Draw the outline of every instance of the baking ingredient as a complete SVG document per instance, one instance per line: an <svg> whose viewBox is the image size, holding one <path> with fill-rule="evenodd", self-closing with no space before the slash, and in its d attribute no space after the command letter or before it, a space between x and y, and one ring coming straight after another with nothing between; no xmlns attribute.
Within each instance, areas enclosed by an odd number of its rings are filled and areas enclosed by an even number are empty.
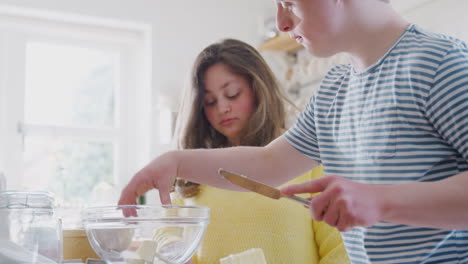
<svg viewBox="0 0 468 264"><path fill-rule="evenodd" d="M153 237L153 241L157 242L157 249L158 251L174 242L181 241L183 236L184 228L175 226L171 226L169 227L164 227L154 230Z"/></svg>
<svg viewBox="0 0 468 264"><path fill-rule="evenodd" d="M20 246L19 245L7 240L0 240L0 263L17 264L56 264L58 263L50 259Z"/></svg>
<svg viewBox="0 0 468 264"><path fill-rule="evenodd" d="M126 263L131 264L145 264L146 262L144 260L140 259L125 259ZM151 261L150 263L152 263Z"/></svg>
<svg viewBox="0 0 468 264"><path fill-rule="evenodd" d="M112 229L98 229L94 230L96 240L101 246L107 250L113 250L111 251L121 252L127 249L130 245L132 241L134 233L134 229L130 228L115 229L111 228Z"/></svg>
<svg viewBox="0 0 468 264"><path fill-rule="evenodd" d="M138 254L140 258L148 262L152 263L154 259L156 253L157 247L157 242L152 240L146 240L142 242L140 246L137 250L137 254Z"/></svg>
<svg viewBox="0 0 468 264"><path fill-rule="evenodd" d="M136 252L141 259L152 264L155 257L162 258L166 257L170 257L171 252L180 252L176 248L184 245L181 245L184 229L185 228L171 226L169 227L162 227L154 230L152 240L146 240L142 241L138 248Z"/></svg>

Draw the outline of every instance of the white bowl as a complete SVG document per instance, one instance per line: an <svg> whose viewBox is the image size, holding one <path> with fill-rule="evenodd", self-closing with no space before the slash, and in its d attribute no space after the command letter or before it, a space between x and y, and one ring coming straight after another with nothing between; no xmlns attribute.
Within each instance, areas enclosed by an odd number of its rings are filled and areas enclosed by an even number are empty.
<svg viewBox="0 0 468 264"><path fill-rule="evenodd" d="M92 247L101 258L109 263L150 264L168 263L173 264L185 263L191 258L202 240L209 220L209 208L198 206L175 206L155 205L149 206L131 205L123 206L91 207L84 210L83 221L89 241Z"/></svg>

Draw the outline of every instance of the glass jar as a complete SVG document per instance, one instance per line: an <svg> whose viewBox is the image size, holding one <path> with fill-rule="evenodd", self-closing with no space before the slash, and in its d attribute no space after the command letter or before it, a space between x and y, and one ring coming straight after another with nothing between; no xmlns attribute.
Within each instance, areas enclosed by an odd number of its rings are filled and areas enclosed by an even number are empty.
<svg viewBox="0 0 468 264"><path fill-rule="evenodd" d="M0 263L19 264L19 263L36 264L49 264L60 262L62 258L62 243L61 222L54 214L53 201L51 194L47 192L37 191L0 191L0 223L2 223L0 230Z"/></svg>

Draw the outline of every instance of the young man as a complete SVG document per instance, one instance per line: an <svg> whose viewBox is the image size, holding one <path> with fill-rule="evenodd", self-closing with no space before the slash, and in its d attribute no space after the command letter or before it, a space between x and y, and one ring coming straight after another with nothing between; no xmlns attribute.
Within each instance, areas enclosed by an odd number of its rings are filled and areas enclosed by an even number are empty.
<svg viewBox="0 0 468 264"><path fill-rule="evenodd" d="M320 88L294 126L284 135L265 147L241 147L225 149L179 151L163 154L137 173L122 193L120 204L134 203L136 197L151 188L159 189L162 202L169 202L168 190L176 176L202 183L230 189L237 189L215 174L219 167L240 172L270 185L278 185L322 163L328 177L283 189L286 194L306 192L322 192L311 201L311 213L314 219L324 221L342 231L352 263L468 263L468 231L468 212L468 132L468 46L463 42L428 32L407 22L393 10L388 2L380 0L296 0L292 1L277 1L277 17L279 29L288 33L316 56L329 56L341 52L349 54L352 64L335 67L325 77Z"/></svg>

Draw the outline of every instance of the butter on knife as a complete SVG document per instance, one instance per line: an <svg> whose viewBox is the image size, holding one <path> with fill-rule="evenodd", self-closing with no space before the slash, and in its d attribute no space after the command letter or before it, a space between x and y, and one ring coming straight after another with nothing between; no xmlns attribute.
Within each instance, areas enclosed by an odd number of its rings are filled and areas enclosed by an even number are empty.
<svg viewBox="0 0 468 264"><path fill-rule="evenodd" d="M310 201L301 197L293 195L289 196L283 194L277 189L272 187L249 178L248 177L234 172L219 168L218 172L221 176L229 181L234 184L248 190L255 192L273 199L279 199L283 197L297 202L307 207L310 207Z"/></svg>

